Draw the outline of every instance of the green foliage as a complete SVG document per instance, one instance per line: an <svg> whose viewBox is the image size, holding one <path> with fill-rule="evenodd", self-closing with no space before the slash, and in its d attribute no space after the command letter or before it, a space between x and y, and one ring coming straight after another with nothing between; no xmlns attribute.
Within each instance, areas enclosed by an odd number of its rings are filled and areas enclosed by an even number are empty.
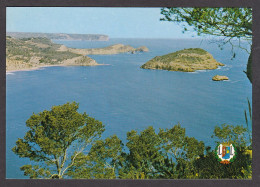
<svg viewBox="0 0 260 187"><path fill-rule="evenodd" d="M163 157L160 151L160 145L161 141L160 138L155 132L154 128L150 126L139 134L135 131L133 130L127 133L127 139L128 141L126 145L129 150L129 154L126 155L126 162L124 170L124 173L128 174L128 172L133 170L143 174L145 178L150 178L158 176L158 170L157 165L163 162ZM123 173L122 178L125 178ZM128 169L132 168L132 170Z"/></svg>
<svg viewBox="0 0 260 187"><path fill-rule="evenodd" d="M214 131L214 135L211 136L216 139L216 143L221 143L225 142L234 144L235 147L243 148L247 146L247 139L245 134L247 131L248 130L241 125L239 126L240 125L235 126L226 124L222 124L221 127L217 126L215 127Z"/></svg>
<svg viewBox="0 0 260 187"><path fill-rule="evenodd" d="M206 34L219 36L223 36L231 38L239 38L252 39L252 8L162 8L161 13L164 17L160 20L168 21L172 21L180 23L184 22L188 24L183 26L183 32L188 31L187 25L191 26L192 26L194 30L198 33L198 35L202 34Z"/></svg>
<svg viewBox="0 0 260 187"><path fill-rule="evenodd" d="M215 127L213 138L219 143L227 142L232 143L236 148L236 157L234 161L227 165L221 164L216 157L216 150L209 147L205 147L203 142L186 135L185 129L178 124L168 129L159 129L158 134L152 126L148 127L139 133L134 130L127 133L127 138L126 147L116 135L110 136L103 140L99 138L104 130L102 123L90 117L85 113L78 113L78 104L74 102L58 106L54 106L50 111L46 110L37 114L33 114L26 122L27 127L29 128L24 137L17 140L16 145L13 149L14 153L21 157L30 158L31 164L22 166L21 169L25 175L31 178L46 178L59 179L63 178L86 179L187 179L212 179L233 178L246 179L252 177L252 151L248 146L248 139L245 135L247 129L242 126L236 126L224 124L220 126Z"/></svg>
<svg viewBox="0 0 260 187"><path fill-rule="evenodd" d="M83 154L83 153L78 157L77 157L75 161L75 165L69 169L68 175L72 177L73 178L85 178L92 179L90 178L105 179L115 179L118 172L120 168L120 162L121 164L124 160L125 159L121 156L122 154L123 145L121 140L115 135L112 136L103 140L97 140L93 145L90 150L88 154Z"/></svg>
<svg viewBox="0 0 260 187"><path fill-rule="evenodd" d="M48 177L51 178L55 175L61 178L65 175L67 170L74 165L74 162L78 155L84 151L91 143L99 137L104 130L104 127L101 122L90 117L85 113L81 114L77 112L78 108L78 104L74 102L58 106L53 106L50 111L45 110L37 114L33 114L26 122L26 125L29 129L23 139L19 138L16 143L16 146L11 150L20 157L25 157L38 164L35 166L24 166L20 169L24 170L24 174L33 178L37 176L37 178L43 177L44 178ZM43 165L48 169L40 168L40 172L38 171L40 165ZM69 156L73 151L74 155L69 159Z"/></svg>
<svg viewBox="0 0 260 187"><path fill-rule="evenodd" d="M172 128L170 129L160 129L159 135L162 140L162 146L164 150L167 154L175 159L183 159L192 160L203 153L204 148L204 144L203 142L199 142L194 138L187 137L185 134L185 129L181 127L179 123Z"/></svg>
<svg viewBox="0 0 260 187"><path fill-rule="evenodd" d="M10 38L6 38L6 51L7 57L11 58L14 57L18 60L22 60L24 62L29 63L32 57L39 57L40 59L39 63L52 64L56 64L63 61L64 60L69 59L80 56L80 55L67 51L57 51L61 45L53 43L49 39L45 38L28 38L18 39Z"/></svg>
<svg viewBox="0 0 260 187"><path fill-rule="evenodd" d="M173 128L164 130L160 128L159 136L161 137L162 141L162 147L167 157L172 158L176 161L177 164L175 170L175 175L172 176L175 178L193 178L194 174L194 169L191 163L197 158L201 155L203 155L204 149L204 143L199 141L192 137L191 138L185 135L185 129L181 128L180 124L173 126Z"/></svg>
<svg viewBox="0 0 260 187"><path fill-rule="evenodd" d="M169 61L174 61L174 60L182 58L182 60L190 61L192 62L196 61L200 61L202 59L199 57L187 56L187 55L192 54L205 55L209 52L199 48L188 48L190 49L186 49L178 51L161 56L158 56L154 58L154 61L159 61L165 63ZM186 56L183 56L181 55L185 55ZM188 54L186 55L185 54Z"/></svg>
<svg viewBox="0 0 260 187"><path fill-rule="evenodd" d="M43 177L44 178L49 178L51 176L53 178L55 178L55 175L52 175L50 171L48 169L40 167L39 165L25 165L20 168L24 173L25 176L30 176L31 179L35 179Z"/></svg>

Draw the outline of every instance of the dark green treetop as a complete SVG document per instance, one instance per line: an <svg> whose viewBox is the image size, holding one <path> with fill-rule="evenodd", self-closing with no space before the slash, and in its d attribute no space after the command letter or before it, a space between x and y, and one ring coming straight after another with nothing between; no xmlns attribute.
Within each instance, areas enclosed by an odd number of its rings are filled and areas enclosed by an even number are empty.
<svg viewBox="0 0 260 187"><path fill-rule="evenodd" d="M222 124L221 126L216 126L214 130L214 135L213 133L212 138L215 138L217 144L220 143L231 143L235 146L239 148L245 148L249 142L249 141L246 137L246 135L247 129L240 125L235 126L226 124Z"/></svg>
<svg viewBox="0 0 260 187"><path fill-rule="evenodd" d="M104 179L115 179L120 168L120 163L124 161L124 159L122 156L123 145L121 140L115 135L109 137L104 140L97 140L93 145L90 150L88 154L81 153L75 160L75 165L70 168L68 174L70 176L73 178Z"/></svg>
<svg viewBox="0 0 260 187"><path fill-rule="evenodd" d="M16 146L11 150L20 157L29 158L35 165L26 165L21 168L26 176L30 176L30 178L63 178L70 167L72 167L75 163L75 159L91 145L93 141L99 137L104 130L103 124L99 121L89 116L85 113L82 114L77 112L79 105L74 102L68 103L58 106L53 106L50 111L46 110L37 114L33 114L26 122L26 125L29 129L24 137L17 139Z"/></svg>
<svg viewBox="0 0 260 187"><path fill-rule="evenodd" d="M149 126L139 134L138 133L137 131L133 130L127 133L127 139L128 141L126 145L129 150L129 153L127 154L126 161L126 165L124 166L125 170L123 175L120 177L125 178L149 178L156 175L158 171L157 172L156 166L155 166L157 162L161 162L163 161L163 157L160 152L160 143L161 141L159 137L155 132L155 130L153 127Z"/></svg>

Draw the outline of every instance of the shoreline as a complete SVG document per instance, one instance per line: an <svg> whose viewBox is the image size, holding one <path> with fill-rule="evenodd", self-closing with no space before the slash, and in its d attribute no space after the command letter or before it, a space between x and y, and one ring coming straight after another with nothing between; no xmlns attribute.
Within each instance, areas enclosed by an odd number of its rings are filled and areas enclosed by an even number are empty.
<svg viewBox="0 0 260 187"><path fill-rule="evenodd" d="M11 73L23 71L33 71L38 70L42 68L51 67L59 67L74 66L108 66L111 64L104 64L88 65L68 65L62 64L60 65L46 65L35 67L22 69L12 70L6 70L6 74L9 73Z"/></svg>

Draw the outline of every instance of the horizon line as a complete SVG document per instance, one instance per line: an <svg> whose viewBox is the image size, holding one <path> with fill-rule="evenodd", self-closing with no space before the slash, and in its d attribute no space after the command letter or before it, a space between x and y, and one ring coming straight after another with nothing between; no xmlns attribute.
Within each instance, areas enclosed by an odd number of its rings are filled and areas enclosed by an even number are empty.
<svg viewBox="0 0 260 187"><path fill-rule="evenodd" d="M98 33L92 34L94 33L74 33L58 32L40 32L36 31L38 32L29 31L23 32L25 31L6 31L6 36L8 32L9 33L32 33L49 34L70 34L87 35L103 35L107 36L112 39L112 38L115 39L197 39L201 38L197 36L191 37L178 38L174 37L173 38L169 37L151 37L147 38L143 37L130 37L132 36L128 37L111 37L107 34L102 34Z"/></svg>

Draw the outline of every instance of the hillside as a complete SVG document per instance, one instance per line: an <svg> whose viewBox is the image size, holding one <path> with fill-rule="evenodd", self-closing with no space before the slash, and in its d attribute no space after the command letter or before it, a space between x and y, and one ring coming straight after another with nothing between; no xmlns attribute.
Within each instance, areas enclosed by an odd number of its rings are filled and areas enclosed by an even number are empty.
<svg viewBox="0 0 260 187"><path fill-rule="evenodd" d="M6 36L11 36L11 37L20 39L23 38L38 38L38 37L51 39L56 40L85 40L102 41L108 41L109 39L110 38L106 35L98 34L75 34L57 33L41 33L23 32L7 32Z"/></svg>
<svg viewBox="0 0 260 187"><path fill-rule="evenodd" d="M223 66L225 65L221 63L216 61L211 54L204 50L199 48L188 48L190 49L186 49L171 53L161 56L157 56L147 62L141 66L141 68L146 69L158 69L172 71L193 72L197 70L209 70L218 68L218 66Z"/></svg>
<svg viewBox="0 0 260 187"><path fill-rule="evenodd" d="M61 47L61 45L52 43L50 39L44 38L37 38L17 39L9 37L6 37L6 70L11 71L29 69L34 69L40 67L46 66L63 65L78 65L85 66L96 65L100 65L96 61L86 56L67 51L61 51L57 50Z"/></svg>
<svg viewBox="0 0 260 187"><path fill-rule="evenodd" d="M149 51L147 47L143 46L139 47L140 48L135 48L129 45L117 44L102 48L84 49L67 48L66 46L62 45L59 51L67 51L72 52L77 54L86 55L106 55L124 53L132 53L143 52L147 52Z"/></svg>

